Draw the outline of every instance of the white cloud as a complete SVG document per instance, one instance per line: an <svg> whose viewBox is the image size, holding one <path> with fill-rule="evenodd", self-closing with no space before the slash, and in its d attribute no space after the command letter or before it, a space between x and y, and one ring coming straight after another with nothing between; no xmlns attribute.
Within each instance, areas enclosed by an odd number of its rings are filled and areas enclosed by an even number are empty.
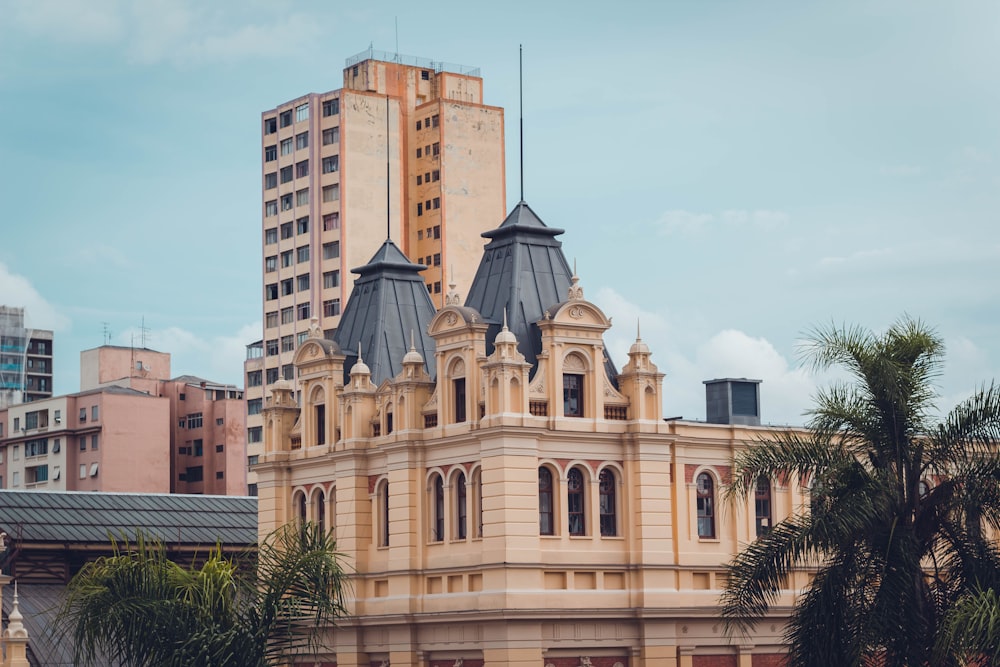
<svg viewBox="0 0 1000 667"><path fill-rule="evenodd" d="M21 33L56 44L75 45L101 45L121 49L130 61L145 65L167 62L177 65L194 65L210 62L229 62L273 55L273 44L283 44L289 49L301 48L322 35L321 24L300 14L284 14L279 6L272 8L273 16L266 17L267 8L237 5L224 11L211 4L184 0L143 0L139 3L114 0L0 0L0 14L5 17L3 28L12 33ZM240 15L240 11L257 18L263 16L258 24Z"/></svg>
<svg viewBox="0 0 1000 667"><path fill-rule="evenodd" d="M682 233L693 233L714 220L712 214L698 213L694 213L682 210L671 210L665 212L660 218L657 223L663 233L668 234L677 232Z"/></svg>
<svg viewBox="0 0 1000 667"><path fill-rule="evenodd" d="M67 331L71 325L71 321L41 295L26 277L12 272L4 263L0 262L0 305L4 305L25 308L25 320L28 327L43 329L50 329L56 331Z"/></svg>
<svg viewBox="0 0 1000 667"><path fill-rule="evenodd" d="M821 258L819 262L820 267L825 268L838 268L847 265L855 265L859 263L869 263L875 261L883 261L895 253L891 248L883 248L881 249L861 250L846 256L831 256Z"/></svg>
<svg viewBox="0 0 1000 667"><path fill-rule="evenodd" d="M599 288L592 299L618 324L605 334L605 342L610 356L620 368L627 360L627 352L635 337L635 321L640 320L642 338L650 347L653 361L666 376L664 382L664 416L683 416L688 419L705 419L705 391L702 381L722 377L744 377L762 380L761 393L762 420L766 423L801 424L805 421L802 414L809 406L816 389L816 379L804 368L795 367L766 339L753 337L741 331L728 329L706 336L698 334L706 325L685 318L681 326L673 326L669 314L646 310L609 288Z"/></svg>
<svg viewBox="0 0 1000 667"><path fill-rule="evenodd" d="M762 230L772 230L781 227L788 223L789 219L789 215L783 211L769 210L727 210L722 215L722 219L729 224L738 225L749 225Z"/></svg>
<svg viewBox="0 0 1000 667"><path fill-rule="evenodd" d="M242 326L232 335L221 335L205 338L179 327L171 327L148 331L145 340L146 347L171 354L171 373L174 377L181 375L195 375L211 381L243 385L243 365L246 355L246 345L260 338L262 326L260 321ZM135 328L124 330L117 338L117 343L123 345L142 345L142 332Z"/></svg>

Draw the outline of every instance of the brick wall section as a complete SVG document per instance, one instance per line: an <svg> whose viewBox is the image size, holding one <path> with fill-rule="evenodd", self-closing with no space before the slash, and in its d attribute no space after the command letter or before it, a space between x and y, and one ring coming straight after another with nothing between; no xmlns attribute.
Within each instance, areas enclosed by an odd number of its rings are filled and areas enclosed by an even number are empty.
<svg viewBox="0 0 1000 667"><path fill-rule="evenodd" d="M692 658L692 667L738 667L738 660L736 655L694 655Z"/></svg>
<svg viewBox="0 0 1000 667"><path fill-rule="evenodd" d="M731 466L725 465L706 466L714 470L721 482L726 485L730 484L732 479L732 470ZM698 469L703 467L702 465L692 464L685 464L685 482L693 485L695 473Z"/></svg>
<svg viewBox="0 0 1000 667"><path fill-rule="evenodd" d="M752 657L752 667L786 667L787 663L787 657L783 654L754 654Z"/></svg>

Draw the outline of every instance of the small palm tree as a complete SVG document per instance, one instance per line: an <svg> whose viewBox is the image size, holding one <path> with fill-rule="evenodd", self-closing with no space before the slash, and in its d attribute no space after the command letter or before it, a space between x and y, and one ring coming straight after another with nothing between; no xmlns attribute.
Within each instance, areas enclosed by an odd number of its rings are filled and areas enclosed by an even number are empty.
<svg viewBox="0 0 1000 667"><path fill-rule="evenodd" d="M89 563L72 579L60 618L74 642L76 664L103 664L106 658L127 667L179 667L199 664L226 667L263 667L276 664L293 652L316 647L322 631L345 613L344 597L346 581L332 537L312 524L286 526L271 534L260 546L248 573L222 554L220 546L211 550L202 567L185 567L170 561L162 544L148 541L141 533L133 544L115 545L114 554Z"/></svg>
<svg viewBox="0 0 1000 667"><path fill-rule="evenodd" d="M944 665L974 665L978 667L1000 667L1000 596L995 589L978 589L961 598L952 608L946 616L938 635L933 664Z"/></svg>
<svg viewBox="0 0 1000 667"><path fill-rule="evenodd" d="M804 350L816 368L841 367L852 379L819 392L806 433L786 431L737 455L729 498L742 502L760 478L797 481L809 485L812 500L748 546L731 562L729 583L722 597L722 615L731 631L748 631L777 600L785 577L795 568L814 567L816 576L798 598L786 628L790 667L851 666L877 659L887 666L921 666L931 664L934 641L945 614L974 586L995 587L1000 581L1000 555L983 529L1000 527L1000 463L996 454L1000 435L1000 389L990 385L953 409L942 423L933 423L933 384L943 361L943 341L921 322L904 317L880 336L863 329L832 327L816 330Z"/></svg>

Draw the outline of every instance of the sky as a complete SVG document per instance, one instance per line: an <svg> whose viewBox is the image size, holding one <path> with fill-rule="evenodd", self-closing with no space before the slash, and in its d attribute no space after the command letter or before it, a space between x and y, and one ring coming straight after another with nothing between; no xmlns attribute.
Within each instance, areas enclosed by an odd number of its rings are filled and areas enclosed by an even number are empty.
<svg viewBox="0 0 1000 667"><path fill-rule="evenodd" d="M638 323L664 379L664 415L705 419L703 380L719 377L760 378L763 422L802 425L813 395L831 379L802 364L801 341L818 326L857 324L880 332L906 314L932 325L947 343L947 361L936 386L944 409L1000 375L1000 4L992 0L885 0L825 2L713 1L436 3L257 0L0 0L0 303L26 306L29 326L55 329L55 392L78 390L79 352L103 344L141 344L172 354L172 371L241 385L245 344L261 338L260 217L260 112L303 94L340 88L345 59L369 47L482 68L486 103L506 108L508 208L518 201L518 45L524 48L525 199L549 226L560 227L565 256L576 263L585 295L614 319L605 341L615 363L623 366Z"/></svg>

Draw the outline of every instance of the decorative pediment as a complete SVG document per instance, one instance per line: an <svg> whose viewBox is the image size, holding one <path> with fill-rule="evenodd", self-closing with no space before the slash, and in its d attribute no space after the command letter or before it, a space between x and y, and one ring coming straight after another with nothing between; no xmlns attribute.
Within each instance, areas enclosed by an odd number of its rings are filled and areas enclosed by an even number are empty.
<svg viewBox="0 0 1000 667"><path fill-rule="evenodd" d="M548 310L549 319L555 322L576 325L587 325L610 329L611 321L597 306L590 302L582 299L576 299L561 303Z"/></svg>
<svg viewBox="0 0 1000 667"><path fill-rule="evenodd" d="M470 325L481 325L484 329L486 325L479 313L475 309L449 304L436 313L429 326L429 332L432 336L436 334L464 328Z"/></svg>
<svg viewBox="0 0 1000 667"><path fill-rule="evenodd" d="M321 338L309 337L299 346L294 355L293 360L294 366L301 366L327 359L339 358L341 361L344 358L338 345L332 340Z"/></svg>

